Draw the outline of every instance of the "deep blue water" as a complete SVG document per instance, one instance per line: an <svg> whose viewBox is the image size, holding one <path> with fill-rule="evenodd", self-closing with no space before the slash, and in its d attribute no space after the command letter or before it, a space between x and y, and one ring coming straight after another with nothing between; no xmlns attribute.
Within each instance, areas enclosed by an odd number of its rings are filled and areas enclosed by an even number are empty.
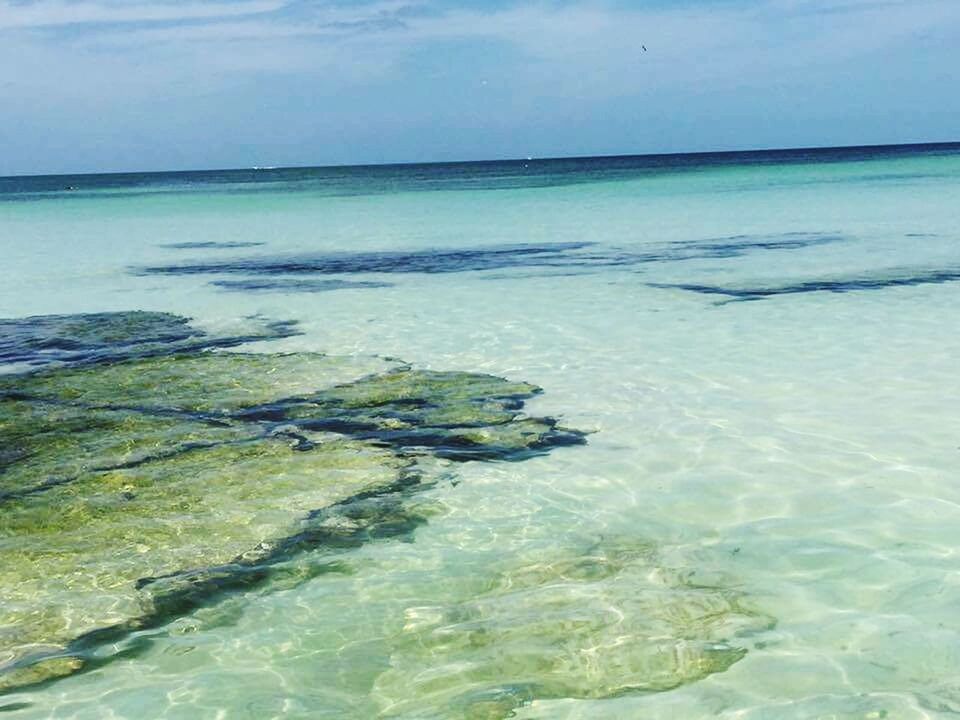
<svg viewBox="0 0 960 720"><path fill-rule="evenodd" d="M660 174L703 171L714 167L844 163L923 156L960 155L960 143L938 143L693 153L429 163L321 167L255 168L187 171L52 175L0 177L0 201L40 199L45 196L60 197L64 193L105 195L111 193L216 192L299 191L332 196L346 196L420 191L502 189L554 186L630 179Z"/></svg>

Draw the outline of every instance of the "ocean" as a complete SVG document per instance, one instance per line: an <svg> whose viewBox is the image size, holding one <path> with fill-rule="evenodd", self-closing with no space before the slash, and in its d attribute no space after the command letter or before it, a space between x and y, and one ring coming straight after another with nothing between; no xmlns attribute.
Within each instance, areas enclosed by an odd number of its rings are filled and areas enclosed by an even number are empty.
<svg viewBox="0 0 960 720"><path fill-rule="evenodd" d="M0 557L24 559L23 568L77 554L69 570L8 576L0 601L15 609L0 624L0 672L26 677L0 686L0 715L11 718L620 718L667 719L948 718L960 713L960 419L957 376L960 353L960 144L329 168L292 168L0 178L0 319L0 400L35 403L34 374L53 388L59 368L132 367L128 348L45 340L46 316L169 312L214 336L238 337L200 354L269 353L271 358L336 358L336 383L357 382L383 371L484 385L469 395L406 396L407 410L360 409L332 391L317 401L307 365L293 369L281 396L348 413L352 424L291 421L307 439L276 423L269 430L307 445L353 441L338 463L377 461L350 481L361 487L384 468L420 464L428 481L376 493L395 515L366 526L359 510L332 514L351 542L310 535L264 572L257 561L208 562L203 539L177 572L214 564L233 579L169 608L122 614L117 603L86 617L69 591L86 581L91 604L111 595L109 572L88 557L99 512L126 512L92 502L74 480L53 483L27 450L0 451L0 481L20 471L42 484L21 496L15 483L0 511ZM253 537L274 518L233 515L236 497L212 484L236 467L211 461L200 470L188 463L150 482L182 481L198 499L163 517L169 537L184 535L202 503L217 521L196 537L216 538L242 528ZM72 533L48 532L25 560L23 537L40 538L28 502L89 512ZM104 382L75 407L127 411L143 388ZM219 369L196 383L278 387L253 363L242 378ZM134 539L161 521L145 510L118 541L117 553L154 552ZM249 472L258 487L296 482L285 457ZM34 432L9 413L0 428L15 439ZM543 389L487 390L490 376ZM85 458L72 478L112 472ZM281 417L239 405L260 428ZM173 336L160 334L143 356L157 357ZM213 426L208 410L191 406L190 419ZM449 420L464 408L496 419ZM144 379L151 396L179 391ZM132 508L141 491L116 488ZM273 330L234 335L251 322Z"/></svg>

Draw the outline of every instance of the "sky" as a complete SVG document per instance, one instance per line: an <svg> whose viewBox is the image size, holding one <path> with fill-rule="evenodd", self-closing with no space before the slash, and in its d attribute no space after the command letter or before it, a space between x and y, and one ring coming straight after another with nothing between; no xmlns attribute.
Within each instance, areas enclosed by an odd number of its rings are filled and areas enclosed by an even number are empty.
<svg viewBox="0 0 960 720"><path fill-rule="evenodd" d="M374 163L623 154L960 140L960 0L358 0L0 0L0 175Z"/></svg>

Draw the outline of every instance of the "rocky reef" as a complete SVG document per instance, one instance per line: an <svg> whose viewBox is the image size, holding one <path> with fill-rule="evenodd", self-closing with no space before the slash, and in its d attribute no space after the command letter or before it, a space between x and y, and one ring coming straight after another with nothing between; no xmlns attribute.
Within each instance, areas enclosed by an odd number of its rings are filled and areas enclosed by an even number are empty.
<svg viewBox="0 0 960 720"><path fill-rule="evenodd" d="M565 445L584 444L586 435L551 418L525 415L524 406L541 388L485 374L417 369L396 359L329 356L317 353L255 353L224 349L246 341L296 334L296 326L251 318L226 332L205 331L172 314L131 312L0 320L5 333L0 369L0 694L43 683L137 653L139 634L246 590L286 588L324 573L349 571L342 553L370 541L409 536L430 514L430 504L417 495L464 461L520 461ZM384 640L389 659L369 689L382 718L508 718L528 703L558 699L604 699L628 693L665 691L725 670L745 655L751 637L774 623L722 578L703 579L687 568L672 569L656 545L637 534L572 544L569 538L551 538L495 562L489 576L476 576L461 595L450 588L399 615Z"/></svg>
<svg viewBox="0 0 960 720"><path fill-rule="evenodd" d="M259 354L220 351L247 341L295 334L294 325L251 320L243 332L219 335L194 328L187 319L163 313L131 312L2 320L0 395L0 627L0 691L57 678L103 660L103 648L136 630L153 627L222 596L265 581L290 556L307 549L347 546L408 531L423 519L406 509L402 497L433 481L435 464L478 459L512 461L585 440L583 433L561 427L555 419L525 416L523 403L541 390L535 386L482 374L417 370L395 360L333 357L313 353Z"/></svg>

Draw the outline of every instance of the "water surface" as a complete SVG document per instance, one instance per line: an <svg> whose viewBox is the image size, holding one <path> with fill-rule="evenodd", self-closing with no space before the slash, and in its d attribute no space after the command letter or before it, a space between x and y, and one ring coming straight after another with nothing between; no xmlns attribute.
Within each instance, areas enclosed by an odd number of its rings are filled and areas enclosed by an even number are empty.
<svg viewBox="0 0 960 720"><path fill-rule="evenodd" d="M215 329L252 315L298 322L303 334L265 343L259 349L400 358L420 369L473 371L536 383L545 389L527 408L591 433L586 444L518 462L466 462L416 500L430 506L429 519L405 539L389 538L343 552L345 571L238 594L134 637L135 650L84 674L0 697L0 708L11 718L515 717L522 718L945 718L960 713L960 614L957 370L960 293L960 146L922 146L649 158L610 158L370 168L297 169L0 179L0 227L4 254L0 317L127 310L173 311ZM741 654L703 673L686 671L631 686L663 633L682 668L682 629L734 642ZM566 641L581 660L595 641L595 663L577 674L542 661ZM718 623L704 621L703 608L716 608Z"/></svg>

